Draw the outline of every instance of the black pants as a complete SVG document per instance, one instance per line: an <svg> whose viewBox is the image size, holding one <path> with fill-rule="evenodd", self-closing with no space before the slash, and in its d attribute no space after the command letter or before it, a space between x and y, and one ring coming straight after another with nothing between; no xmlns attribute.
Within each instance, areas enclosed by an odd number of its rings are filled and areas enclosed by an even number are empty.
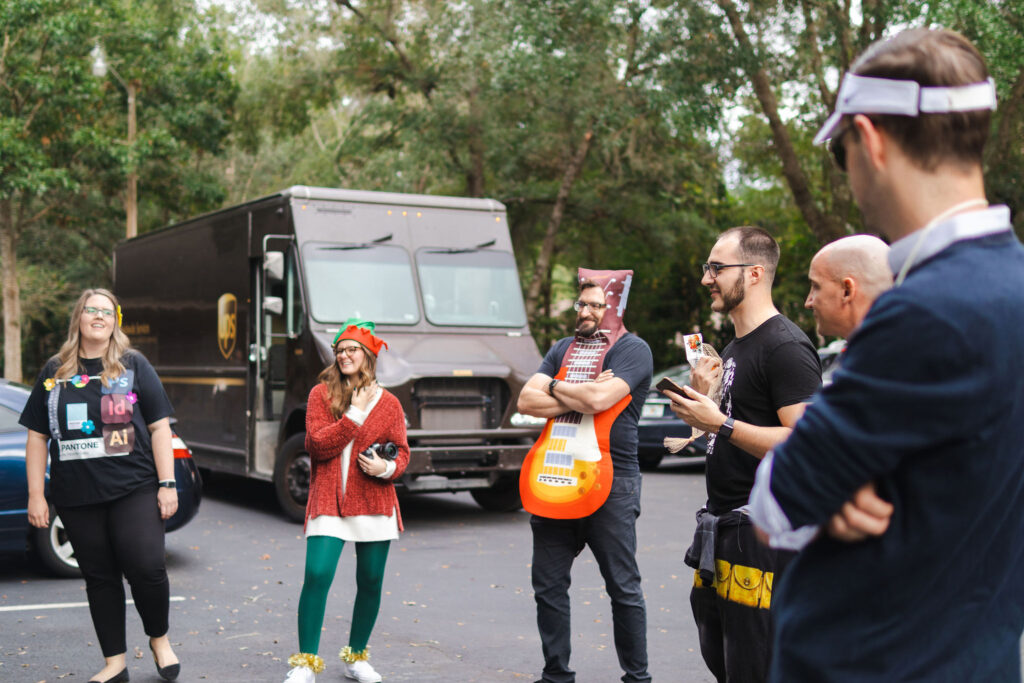
<svg viewBox="0 0 1024 683"><path fill-rule="evenodd" d="M773 625L770 610L771 590L779 573L794 556L792 552L775 550L759 542L752 524L745 518L739 523L720 523L717 532L715 550L717 580L731 586L729 597L723 597L718 586L694 586L689 599L698 630L701 652L706 664L719 683L761 683L767 680L772 643Z"/></svg>
<svg viewBox="0 0 1024 683"><path fill-rule="evenodd" d="M86 582L88 600L93 623L104 657L126 653L125 620L125 592L122 576L127 578L146 634L153 638L165 635L168 631L169 589L164 552L164 522L160 517L155 487L146 487L119 499L95 505L68 507L59 507L58 511Z"/></svg>
<svg viewBox="0 0 1024 683"><path fill-rule="evenodd" d="M636 557L636 535L635 522L640 513L641 475L625 476L616 473L608 499L600 509L588 517L578 520L557 520L535 516L531 518L533 537L532 580L537 608L537 620L545 662L542 680L551 683L574 683L576 673L569 668L571 644L569 587L572 562L585 545L589 545L598 563L612 606L614 640L620 666L625 673L621 680L632 683L652 681L647 671L646 616L645 604Z"/></svg>

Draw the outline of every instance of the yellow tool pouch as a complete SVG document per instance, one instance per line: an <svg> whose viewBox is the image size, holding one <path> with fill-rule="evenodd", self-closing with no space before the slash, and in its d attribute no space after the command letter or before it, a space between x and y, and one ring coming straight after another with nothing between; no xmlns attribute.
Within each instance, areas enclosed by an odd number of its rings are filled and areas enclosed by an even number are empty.
<svg viewBox="0 0 1024 683"><path fill-rule="evenodd" d="M763 577L762 590L760 600L760 607L764 609L770 609L771 600L773 588L773 572L766 572Z"/></svg>
<svg viewBox="0 0 1024 683"><path fill-rule="evenodd" d="M759 607L763 574L762 570L739 565L732 565L731 582L728 596L729 600L752 607Z"/></svg>
<svg viewBox="0 0 1024 683"><path fill-rule="evenodd" d="M730 577L733 571L733 567L728 561L715 559L716 575L716 586L719 596L724 599L729 599L730 583Z"/></svg>

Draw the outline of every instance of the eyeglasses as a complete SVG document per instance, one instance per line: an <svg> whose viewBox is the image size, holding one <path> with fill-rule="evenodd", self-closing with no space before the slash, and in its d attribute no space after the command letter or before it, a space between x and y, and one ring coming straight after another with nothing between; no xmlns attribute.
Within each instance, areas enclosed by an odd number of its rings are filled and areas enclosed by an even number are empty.
<svg viewBox="0 0 1024 683"><path fill-rule="evenodd" d="M578 312L582 311L584 308L588 308L596 313L610 306L606 303L575 301L573 305L574 310Z"/></svg>
<svg viewBox="0 0 1024 683"><path fill-rule="evenodd" d="M362 350L362 347L357 345L352 346L344 347L336 349L336 356L345 356L352 357L358 352Z"/></svg>
<svg viewBox="0 0 1024 683"><path fill-rule="evenodd" d="M710 274L711 278L716 279L720 271L727 268L738 267L755 266L760 264L745 263L733 264L723 264L710 262L712 263L705 263L701 264L703 273L706 274Z"/></svg>
<svg viewBox="0 0 1024 683"><path fill-rule="evenodd" d="M92 306L85 306L83 309L84 312L94 316L99 315L106 317L113 318L116 312L112 309L106 308L100 308Z"/></svg>
<svg viewBox="0 0 1024 683"><path fill-rule="evenodd" d="M846 126L835 136L829 142L828 148L832 155L836 165L844 174L847 170L847 160L845 146L842 142L842 138L852 129L852 126Z"/></svg>

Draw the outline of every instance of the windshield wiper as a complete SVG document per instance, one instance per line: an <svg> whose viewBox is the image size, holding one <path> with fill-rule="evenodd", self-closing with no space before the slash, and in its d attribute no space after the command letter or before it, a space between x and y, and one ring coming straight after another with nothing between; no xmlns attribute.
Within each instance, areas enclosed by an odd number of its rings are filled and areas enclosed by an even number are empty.
<svg viewBox="0 0 1024 683"><path fill-rule="evenodd" d="M482 243L471 248L453 248L435 249L427 251L427 253L436 254L458 254L475 252L485 248L493 246L496 244L496 240L492 238L492 240Z"/></svg>
<svg viewBox="0 0 1024 683"><path fill-rule="evenodd" d="M374 240L370 243L363 243L339 246L330 246L320 247L321 250L341 250L339 251L355 250L370 249L375 245L384 243L393 239L393 233L390 233Z"/></svg>

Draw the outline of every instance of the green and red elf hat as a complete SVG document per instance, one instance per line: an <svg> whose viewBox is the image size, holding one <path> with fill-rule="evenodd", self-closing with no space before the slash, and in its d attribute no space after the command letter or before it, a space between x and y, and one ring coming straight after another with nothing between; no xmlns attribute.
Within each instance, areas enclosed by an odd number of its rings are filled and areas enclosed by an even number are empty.
<svg viewBox="0 0 1024 683"><path fill-rule="evenodd" d="M352 340L359 343L377 358L381 347L388 348L387 343L374 335L375 323L357 318L350 318L344 322L332 343L332 348L335 348L340 340Z"/></svg>

